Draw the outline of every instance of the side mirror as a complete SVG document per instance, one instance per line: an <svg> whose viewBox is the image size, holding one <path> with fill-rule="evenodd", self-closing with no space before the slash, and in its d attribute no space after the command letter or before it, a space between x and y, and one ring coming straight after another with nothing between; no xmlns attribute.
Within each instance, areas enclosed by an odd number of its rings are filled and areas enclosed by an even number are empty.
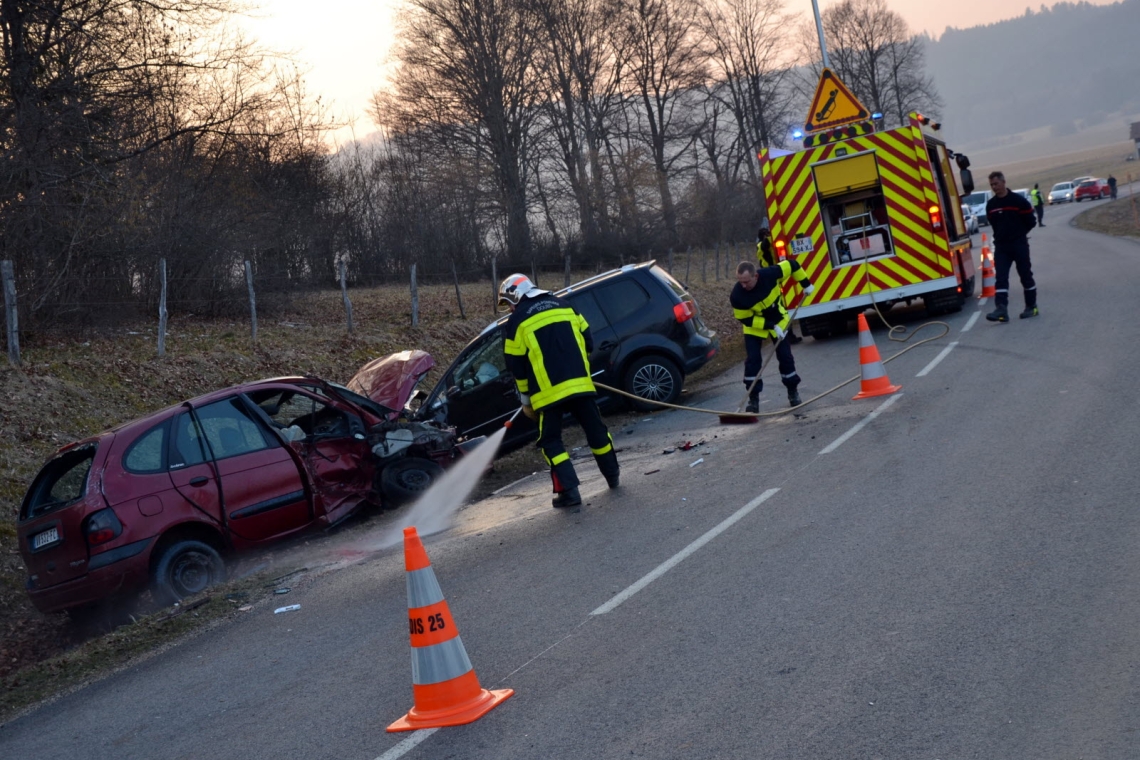
<svg viewBox="0 0 1140 760"><path fill-rule="evenodd" d="M975 188L974 182L972 178L972 172L968 169L964 168L960 170L962 186L964 191L967 195L973 193Z"/></svg>

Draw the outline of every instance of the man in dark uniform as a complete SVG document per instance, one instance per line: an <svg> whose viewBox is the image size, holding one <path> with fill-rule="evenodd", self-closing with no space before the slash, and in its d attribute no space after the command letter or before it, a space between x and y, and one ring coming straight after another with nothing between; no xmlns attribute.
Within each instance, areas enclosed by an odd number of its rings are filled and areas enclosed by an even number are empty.
<svg viewBox="0 0 1140 760"><path fill-rule="evenodd" d="M789 404L794 407L802 403L797 390L800 381L789 342L784 339L792 321L782 300L782 284L792 276L808 295L815 290L806 273L793 258L772 266L759 269L749 261L741 262L737 269L738 282L731 292L730 299L734 315L743 325L746 354L744 385L750 389L746 412L758 413L759 397L763 384L758 375L763 365L761 348L765 338L776 339L776 355L782 382L787 389Z"/></svg>
<svg viewBox="0 0 1140 760"><path fill-rule="evenodd" d="M551 502L556 509L580 506L579 480L561 437L563 415L569 413L580 423L596 461L610 488L616 488L619 483L619 467L611 436L598 411L595 399L596 390L591 378L588 357L592 347L592 339L587 321L566 302L535 286L524 274L512 274L503 281L499 289L499 304L508 306L512 314L503 327L506 366L515 378L524 413L539 423L538 445L550 467L555 496Z"/></svg>
<svg viewBox="0 0 1140 760"><path fill-rule="evenodd" d="M1009 297L1009 275L1011 267L1015 265L1024 290L1025 308L1019 315L1022 319L1038 316L1036 284L1032 275L1027 233L1036 226L1034 209L1024 197L1008 190L1003 173L997 170L989 175L990 186L995 195L986 202L986 214L992 229L996 275L995 310L986 315L986 320L1005 323L1009 321L1008 307Z"/></svg>

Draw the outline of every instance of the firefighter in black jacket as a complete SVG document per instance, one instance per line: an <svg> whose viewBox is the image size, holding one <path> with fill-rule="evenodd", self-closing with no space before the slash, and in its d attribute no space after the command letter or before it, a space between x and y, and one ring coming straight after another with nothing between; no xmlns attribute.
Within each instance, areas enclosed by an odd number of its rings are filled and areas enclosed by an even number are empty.
<svg viewBox="0 0 1140 760"><path fill-rule="evenodd" d="M599 413L595 400L596 390L591 378L588 358L593 346L588 322L566 302L535 286L525 275L512 274L500 284L499 303L508 306L512 314L503 327L505 363L515 378L524 413L539 423L538 445L550 467L555 496L551 502L555 508L580 506L579 480L561 437L563 415L569 413L580 423L596 461L610 488L616 488L619 483L619 467L611 436Z"/></svg>
<svg viewBox="0 0 1140 760"><path fill-rule="evenodd" d="M757 239L757 252L758 268L774 266L778 263L771 243L770 230L766 223L759 228ZM787 341L793 345L801 343L803 339L795 334L789 325ZM778 342L778 339L773 339L773 343Z"/></svg>
<svg viewBox="0 0 1140 760"><path fill-rule="evenodd" d="M777 341L775 350L782 382L787 389L789 402L793 408L801 403L797 388L800 382L789 342L784 339L790 327L791 317L784 306L782 297L782 284L791 276L809 295L814 289L807 274L793 258L774 266L758 269L750 262L741 262L737 267L738 283L731 292L730 299L734 315L743 325L746 354L744 384L750 391L746 411L750 413L758 413L759 397L764 382L757 377L762 367L762 346L764 338L772 338Z"/></svg>
<svg viewBox="0 0 1140 760"><path fill-rule="evenodd" d="M1037 225L1033 207L1024 197L1007 189L1003 172L996 171L989 174L989 183L995 195L986 202L986 214L992 229L996 275L995 310L986 315L987 320L997 322L1008 322L1009 276L1011 266L1015 265L1024 290L1025 308L1019 315L1022 319L1038 316L1036 285L1032 274L1027 233Z"/></svg>

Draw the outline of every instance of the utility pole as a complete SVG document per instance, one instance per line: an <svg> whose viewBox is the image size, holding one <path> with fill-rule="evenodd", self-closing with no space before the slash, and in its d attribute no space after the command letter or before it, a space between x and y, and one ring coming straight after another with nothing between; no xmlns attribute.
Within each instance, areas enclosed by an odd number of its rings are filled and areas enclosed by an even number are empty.
<svg viewBox="0 0 1140 760"><path fill-rule="evenodd" d="M830 64L825 41L820 13L818 4L818 0L812 0L813 11L815 19L822 57L823 66L830 69Z"/></svg>

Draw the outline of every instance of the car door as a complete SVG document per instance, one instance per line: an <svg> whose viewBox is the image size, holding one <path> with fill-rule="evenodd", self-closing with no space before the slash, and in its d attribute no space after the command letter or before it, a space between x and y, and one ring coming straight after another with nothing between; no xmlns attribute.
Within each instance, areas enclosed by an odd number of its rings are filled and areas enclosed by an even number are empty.
<svg viewBox="0 0 1140 760"><path fill-rule="evenodd" d="M458 358L444 378L444 384L447 402L447 422L456 428L459 437L471 437L490 434L498 430L520 406L514 376L507 370L503 350L503 336L501 326L497 326L470 345ZM516 433L526 428L529 421L520 416Z"/></svg>
<svg viewBox="0 0 1140 760"><path fill-rule="evenodd" d="M207 514L222 514L224 526L235 544L259 542L277 538L302 529L313 521L314 515L303 475L282 442L255 420L239 397L233 396L179 414L174 421L170 455L170 474L175 487L189 502Z"/></svg>
<svg viewBox="0 0 1140 760"><path fill-rule="evenodd" d="M247 393L250 402L263 412L297 454L310 478L317 499L316 512L331 524L354 509L373 493L373 472L370 449L365 434L365 426L358 410L339 400L330 398L315 386L298 385L252 390Z"/></svg>
<svg viewBox="0 0 1140 760"><path fill-rule="evenodd" d="M589 356L591 374L600 379L599 372L605 372L611 368L613 355L619 344L617 335L599 304L594 289L568 294L566 298L573 308L585 318L590 328L593 348Z"/></svg>

